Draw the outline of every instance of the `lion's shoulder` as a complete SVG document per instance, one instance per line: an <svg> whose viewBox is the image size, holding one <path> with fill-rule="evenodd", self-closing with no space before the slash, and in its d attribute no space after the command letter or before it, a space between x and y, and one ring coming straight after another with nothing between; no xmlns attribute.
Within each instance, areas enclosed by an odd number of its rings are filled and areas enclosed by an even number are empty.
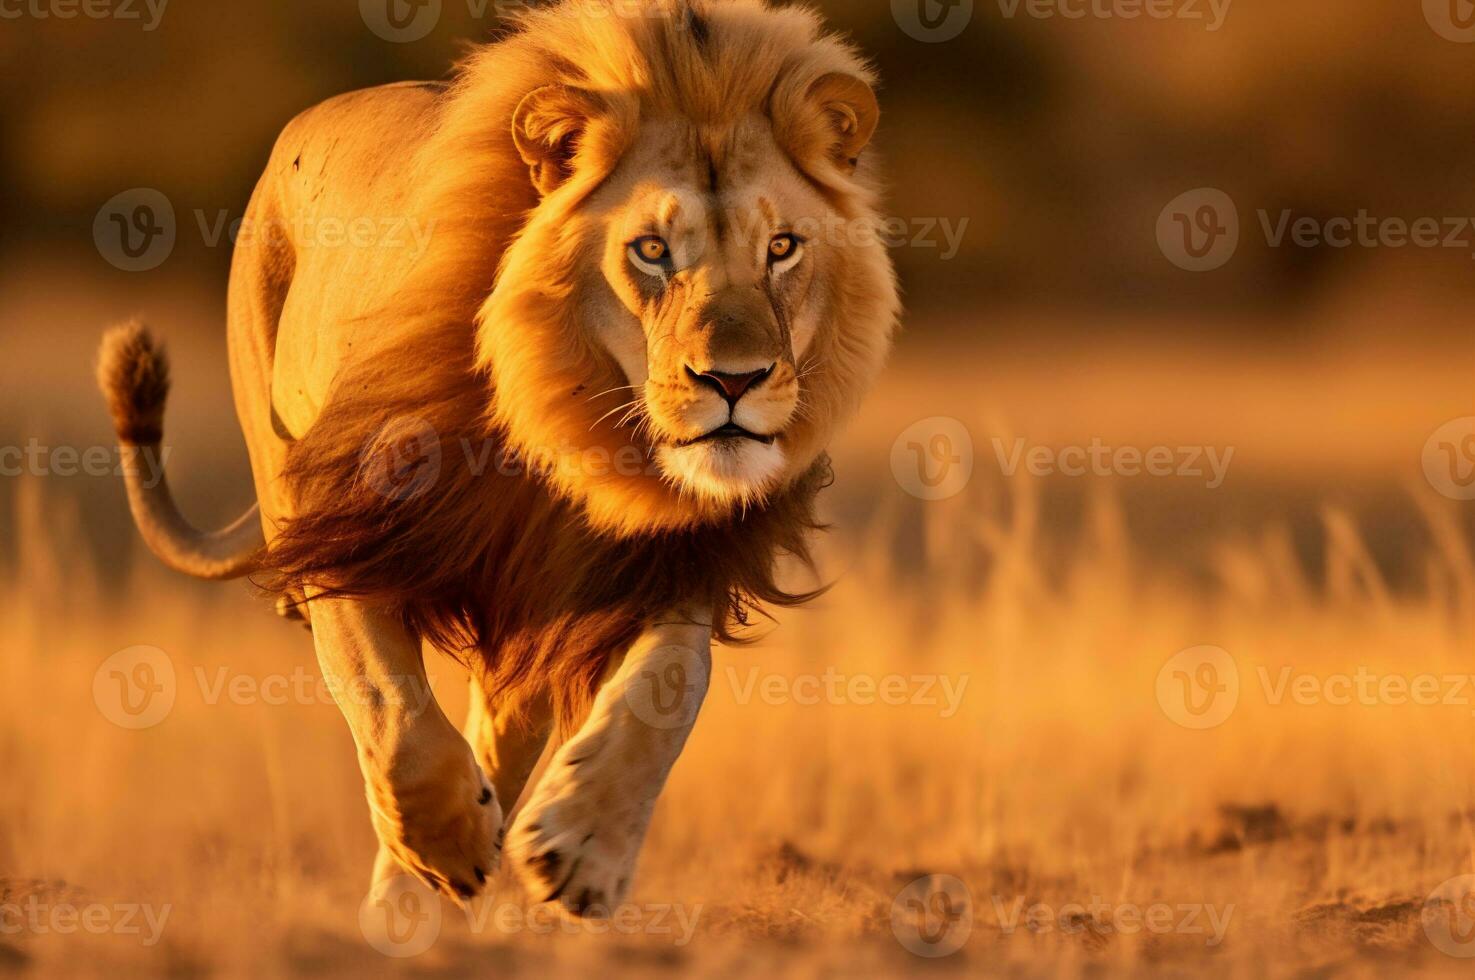
<svg viewBox="0 0 1475 980"><path fill-rule="evenodd" d="M272 155L272 165L284 174L326 175L375 169L387 161L408 159L430 133L449 86L436 82L401 82L339 94L298 113L281 131Z"/></svg>

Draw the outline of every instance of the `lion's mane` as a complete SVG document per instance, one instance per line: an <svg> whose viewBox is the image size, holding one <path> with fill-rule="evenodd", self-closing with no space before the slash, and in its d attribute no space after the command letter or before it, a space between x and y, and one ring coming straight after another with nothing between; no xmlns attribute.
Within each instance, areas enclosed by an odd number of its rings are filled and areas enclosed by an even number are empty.
<svg viewBox="0 0 1475 980"><path fill-rule="evenodd" d="M754 608L799 604L814 594L789 592L776 581L781 556L808 561L807 534L818 527L814 498L830 477L823 444L880 368L897 313L894 280L884 254L872 255L827 297L833 323L813 341L822 369L806 386L793 440L800 467L788 485L744 512L713 513L651 472L636 477L587 464L591 449L607 460L631 446L623 429L590 429L600 413L589 396L622 382L567 309L574 254L552 255L540 270L507 261L506 251L539 207L576 207L577 191L539 201L511 135L513 111L529 92L555 81L599 94L606 110L578 143L581 163L617 162L643 112L678 112L705 126L765 112L790 152L818 151L830 137L825 118L803 98L816 79L836 71L873 81L863 61L804 8L770 8L761 0L652 0L648 16L628 16L629 3L613 3L607 16L591 15L589 0L525 12L507 37L476 51L462 64L416 165L415 212L436 223L427 252L372 314L371 347L354 352L316 424L289 451L285 473L297 514L279 529L267 554L264 586L282 593L354 597L397 609L410 629L441 650L459 655L511 704L546 688L565 727L583 714L609 661L656 617L680 609L711 609L717 636L732 642ZM438 463L410 493L389 492L366 472L406 420L437 443ZM809 177L846 217L874 215L875 181L865 164L857 171L815 169ZM581 449L581 464L515 472L497 462L572 445Z"/></svg>

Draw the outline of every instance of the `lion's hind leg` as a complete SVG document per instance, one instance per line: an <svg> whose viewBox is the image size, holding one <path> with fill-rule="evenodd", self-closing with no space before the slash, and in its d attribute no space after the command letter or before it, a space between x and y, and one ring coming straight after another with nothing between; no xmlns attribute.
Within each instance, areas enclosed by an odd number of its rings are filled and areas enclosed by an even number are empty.
<svg viewBox="0 0 1475 980"><path fill-rule="evenodd" d="M490 778L504 812L504 818L509 819L545 749L552 730L552 708L547 693L532 694L510 702L487 689L479 679L473 677L470 684L468 716L463 731L479 762Z"/></svg>

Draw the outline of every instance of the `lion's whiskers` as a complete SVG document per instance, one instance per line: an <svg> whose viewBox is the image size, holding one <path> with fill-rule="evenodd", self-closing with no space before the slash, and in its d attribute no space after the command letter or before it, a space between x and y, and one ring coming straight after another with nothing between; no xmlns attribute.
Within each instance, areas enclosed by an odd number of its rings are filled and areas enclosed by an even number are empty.
<svg viewBox="0 0 1475 980"><path fill-rule="evenodd" d="M628 385L609 389L588 397L585 401L591 401L612 394L623 391L633 391L640 387L636 385Z"/></svg>
<svg viewBox="0 0 1475 980"><path fill-rule="evenodd" d="M618 412L624 411L640 404L640 400L636 399L620 405L601 416L591 425L589 431L593 431L597 427L606 419ZM621 423L617 423L615 428L618 428Z"/></svg>
<svg viewBox="0 0 1475 980"><path fill-rule="evenodd" d="M616 424L616 428L621 428L631 422L632 418L638 421L645 410L644 404L637 401Z"/></svg>

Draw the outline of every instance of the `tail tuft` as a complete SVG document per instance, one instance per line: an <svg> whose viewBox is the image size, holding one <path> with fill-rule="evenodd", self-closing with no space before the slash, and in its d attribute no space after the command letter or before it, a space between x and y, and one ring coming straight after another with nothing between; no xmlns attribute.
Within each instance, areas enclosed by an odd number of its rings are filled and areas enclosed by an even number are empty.
<svg viewBox="0 0 1475 980"><path fill-rule="evenodd" d="M97 367L97 378L108 403L120 443L125 447L140 447L143 456L153 456L153 480L144 479L145 467L136 464L123 467L123 475L134 520L147 546L169 567L200 578L223 580L251 574L257 567L257 559L265 544L264 528L256 505L230 526L217 531L203 532L191 525L180 512L171 495L163 469L163 456L157 450L162 440L162 419L170 386L168 362L162 348L142 324L134 320L110 330L103 337Z"/></svg>
<svg viewBox="0 0 1475 980"><path fill-rule="evenodd" d="M99 355L97 378L110 410L118 438L122 443L132 445L155 445L162 441L164 408L170 388L169 365L164 349L141 322L134 320L111 329L104 335Z"/></svg>

